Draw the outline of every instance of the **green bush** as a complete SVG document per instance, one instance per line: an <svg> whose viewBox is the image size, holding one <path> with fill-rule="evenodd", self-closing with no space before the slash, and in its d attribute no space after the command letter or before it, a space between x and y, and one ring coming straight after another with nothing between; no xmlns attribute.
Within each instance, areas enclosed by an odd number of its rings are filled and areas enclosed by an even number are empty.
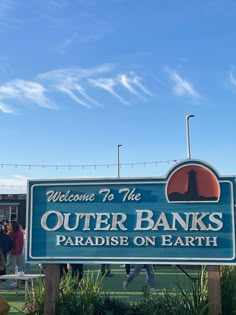
<svg viewBox="0 0 236 315"><path fill-rule="evenodd" d="M108 296L110 295L105 295L104 298L103 302L102 307L99 311L98 308L95 313L96 315L100 314L104 314L121 315L131 315L132 308L130 303L124 300L112 297Z"/></svg>
<svg viewBox="0 0 236 315"><path fill-rule="evenodd" d="M222 311L223 315L231 315L236 314L236 266L222 266L221 269L221 286L222 306Z"/></svg>
<svg viewBox="0 0 236 315"><path fill-rule="evenodd" d="M64 276L61 280L60 285L60 295L59 300L57 304L57 315L73 315L82 314L90 315L95 314L97 308L103 303L103 299L104 293L101 284L102 279L99 277L99 273L95 278L92 272L88 272L79 283L77 278L73 278L68 274Z"/></svg>
<svg viewBox="0 0 236 315"><path fill-rule="evenodd" d="M113 297L103 291L102 286L102 282L103 278L95 277L92 273L88 273L86 278L84 278L78 285L78 281L73 279L68 274L61 280L60 287L60 298L57 304L57 315L75 315L79 314L94 315L179 315L189 315L186 310L182 297L179 293L170 294L163 290L162 293L150 293L146 286L143 289L143 298L138 302L134 302L132 303L128 301Z"/></svg>
<svg viewBox="0 0 236 315"><path fill-rule="evenodd" d="M169 292L165 291L152 293L146 285L143 289L143 296L138 302L132 302L112 297L103 290L102 284L103 278L99 274L95 275L91 272L87 272L79 283L77 278L72 278L70 274L66 274L60 281L60 290L59 299L56 306L56 314L59 315L138 315L203 315L207 314L208 303L207 300L207 284L205 268L199 275L199 280L192 283L192 292L186 292L179 286L179 292ZM37 283L31 293L29 303L29 307L24 310L26 314L42 315L44 304L44 286L42 280ZM230 269L222 269L222 284L227 288L230 284L232 289L230 299L232 306L236 285L236 268ZM227 310L224 314L231 315ZM226 291L222 289L222 294ZM234 283L230 280L233 279Z"/></svg>
<svg viewBox="0 0 236 315"><path fill-rule="evenodd" d="M45 294L44 282L42 278L39 279L38 278L34 286L29 293L29 301L24 305L23 310L25 314L34 315L43 315L44 311L44 292Z"/></svg>
<svg viewBox="0 0 236 315"><path fill-rule="evenodd" d="M196 281L192 281L192 292L186 292L178 285L179 288L182 295L185 310L186 314L197 315L203 315L207 314L208 310L208 284L206 275L205 266L201 271L198 276L198 278Z"/></svg>
<svg viewBox="0 0 236 315"><path fill-rule="evenodd" d="M182 301L183 301L182 297L178 292L169 293L165 290L161 291L163 292L151 293L144 290L144 298L140 301L132 305L132 315L190 315L186 313L185 306Z"/></svg>

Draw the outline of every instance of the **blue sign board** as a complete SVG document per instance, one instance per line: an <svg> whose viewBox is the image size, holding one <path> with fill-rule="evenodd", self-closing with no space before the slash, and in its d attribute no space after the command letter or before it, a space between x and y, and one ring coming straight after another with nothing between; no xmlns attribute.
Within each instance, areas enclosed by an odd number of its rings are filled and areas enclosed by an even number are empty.
<svg viewBox="0 0 236 315"><path fill-rule="evenodd" d="M214 168L203 161L189 159L175 165L165 177L133 178L119 178L32 180L28 180L27 231L27 262L33 262L60 263L65 262L116 263L194 264L235 264L235 206L234 202L235 194L235 176L220 176Z"/></svg>

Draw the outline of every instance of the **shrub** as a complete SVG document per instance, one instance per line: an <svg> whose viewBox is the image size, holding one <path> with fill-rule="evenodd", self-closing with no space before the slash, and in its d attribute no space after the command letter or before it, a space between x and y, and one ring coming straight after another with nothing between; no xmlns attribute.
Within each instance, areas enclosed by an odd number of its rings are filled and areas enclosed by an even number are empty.
<svg viewBox="0 0 236 315"><path fill-rule="evenodd" d="M100 277L98 272L97 276L91 272L87 272L79 283L77 278L72 278L70 274L67 274L61 279L59 299L56 306L56 315L84 315L82 314L90 315L206 315L208 306L207 297L207 285L205 269L203 269L199 275L199 280L196 282L192 282L192 292L186 292L178 285L180 291L170 293L165 290L157 293L151 293L146 285L143 289L143 298L136 302L132 302L113 297L103 291L102 284L103 278ZM36 284L31 293L29 302L25 306L24 310L26 314L35 315L42 315L44 304L44 288L43 281L40 279ZM228 285L232 289L230 299L232 305L233 305L236 286L236 268L230 269L222 269L222 282L229 292ZM231 315L229 308L224 314ZM223 288L222 294L226 292Z"/></svg>
<svg viewBox="0 0 236 315"><path fill-rule="evenodd" d="M71 315L84 314L89 315L95 313L95 309L102 304L103 298L104 293L101 284L102 279L99 279L99 274L95 278L92 272L88 272L79 283L77 278L72 278L68 274L63 277L60 283L60 295L59 300L57 304L57 315Z"/></svg>
<svg viewBox="0 0 236 315"><path fill-rule="evenodd" d="M34 315L42 315L44 311L44 294L45 290L44 286L44 282L42 278L38 279L37 280L34 286L29 293L29 301L24 305L23 310L25 314Z"/></svg>
<svg viewBox="0 0 236 315"><path fill-rule="evenodd" d="M184 307L182 296L178 292L169 293L165 290L162 290L162 292L152 293L144 289L144 296L142 300L133 304L132 309L132 315L184 315L188 315Z"/></svg>
<svg viewBox="0 0 236 315"><path fill-rule="evenodd" d="M101 309L99 311L97 308L95 314L103 314L122 315L131 315L132 308L130 303L124 300L119 299L114 297L110 297L109 295L105 295L103 300L103 304Z"/></svg>
<svg viewBox="0 0 236 315"><path fill-rule="evenodd" d="M221 286L222 306L222 311L224 315L227 315L236 314L236 266L222 266L221 269Z"/></svg>
<svg viewBox="0 0 236 315"><path fill-rule="evenodd" d="M192 281L192 292L186 292L177 284L179 288L182 295L183 300L186 313L186 314L197 315L203 315L207 314L208 308L208 292L207 279L205 270L205 266L201 271L198 276L198 280L196 281Z"/></svg>

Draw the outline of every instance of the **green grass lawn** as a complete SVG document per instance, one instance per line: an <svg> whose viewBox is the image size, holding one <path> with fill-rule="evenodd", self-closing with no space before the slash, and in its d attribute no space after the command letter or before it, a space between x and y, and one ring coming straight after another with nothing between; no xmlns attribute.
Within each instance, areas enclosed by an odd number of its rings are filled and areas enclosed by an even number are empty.
<svg viewBox="0 0 236 315"><path fill-rule="evenodd" d="M130 283L127 291L124 291L122 285L123 282L126 278L125 268L118 265L112 265L112 271L113 277L104 277L102 281L102 285L105 291L109 293L112 296L120 298L128 299L133 301L141 298L143 293L143 289L146 284L146 278L145 271L143 271ZM184 290L189 291L192 284L192 280L176 266L156 266L155 270L157 289L161 290L165 289L169 292L175 292L179 290L177 284L179 284ZM5 297L8 302L12 307L9 314L19 314L21 313L13 308L14 307L21 309L25 302L24 297L23 285L21 283L21 290L16 293L16 291L12 289L7 291L1 290L1 295ZM97 276L100 269L100 265L84 265L85 278L87 273L93 272L93 276ZM192 277L197 277L199 270L192 268L183 267L186 272ZM32 273L40 273L38 265L33 265L31 268Z"/></svg>

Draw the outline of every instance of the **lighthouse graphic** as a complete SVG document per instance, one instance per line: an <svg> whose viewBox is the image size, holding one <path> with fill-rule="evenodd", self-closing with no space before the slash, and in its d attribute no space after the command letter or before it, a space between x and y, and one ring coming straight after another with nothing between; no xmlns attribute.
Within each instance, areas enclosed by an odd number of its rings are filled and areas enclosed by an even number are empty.
<svg viewBox="0 0 236 315"><path fill-rule="evenodd" d="M220 189L218 181L215 175L209 170L205 168L198 165L189 166L189 165L181 168L172 174L167 185L167 195L170 202L193 201L218 201L220 193Z"/></svg>
<svg viewBox="0 0 236 315"><path fill-rule="evenodd" d="M197 185L196 174L197 174L194 170L190 170L188 174L189 174L188 179L188 189L185 194L186 198L186 200L198 200L198 192Z"/></svg>

